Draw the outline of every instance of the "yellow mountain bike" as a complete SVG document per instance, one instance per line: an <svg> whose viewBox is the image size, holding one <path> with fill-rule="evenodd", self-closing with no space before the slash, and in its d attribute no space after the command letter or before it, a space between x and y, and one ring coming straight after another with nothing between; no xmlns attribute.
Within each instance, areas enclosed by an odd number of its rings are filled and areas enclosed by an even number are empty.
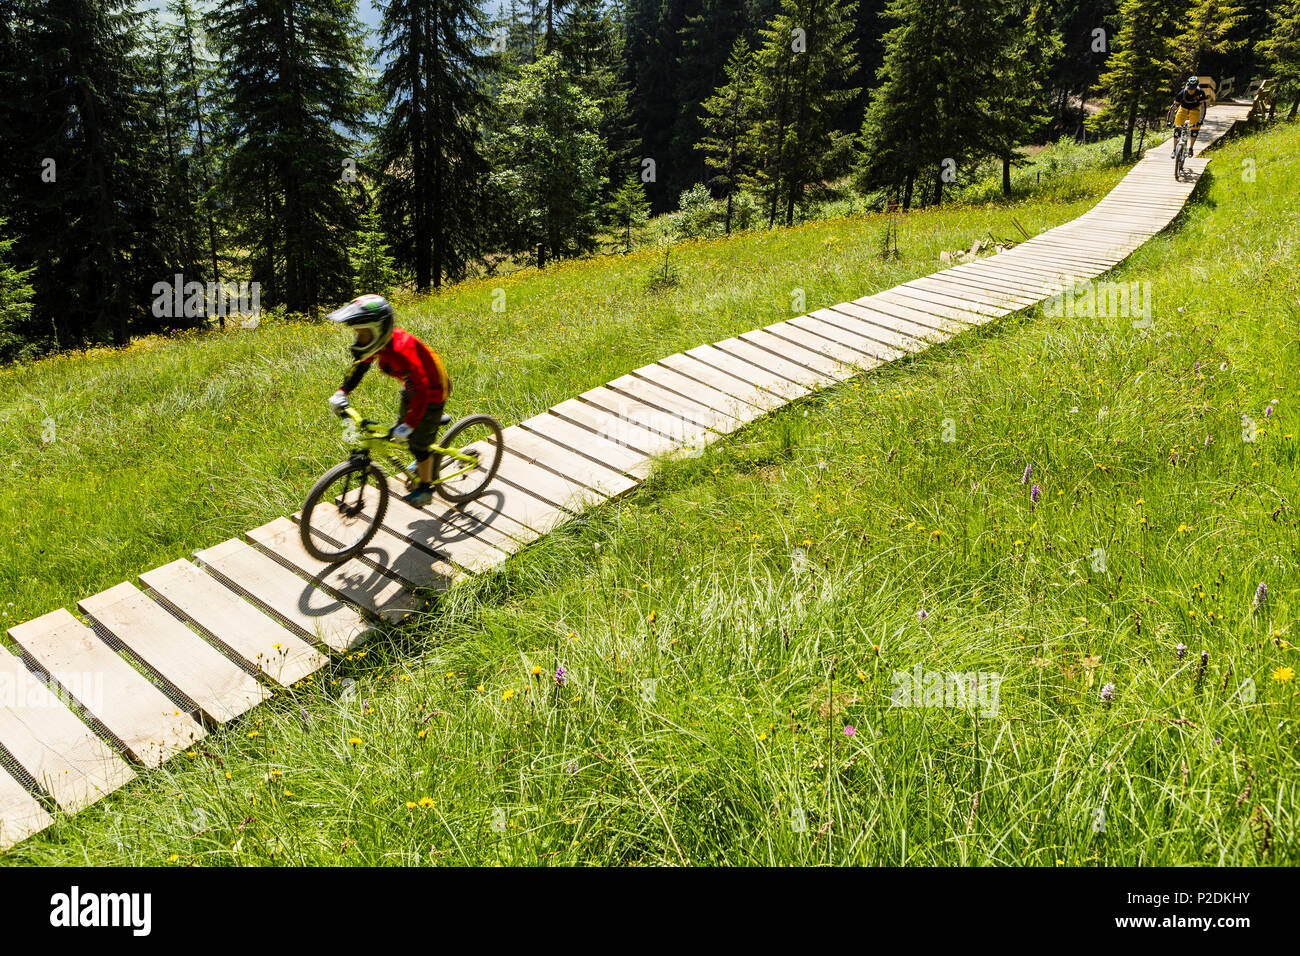
<svg viewBox="0 0 1300 956"><path fill-rule="evenodd" d="M406 441L390 439L388 431L349 406L339 414L352 420L357 446L346 460L328 470L311 488L303 505L299 525L301 543L316 560L336 563L358 555L375 534L388 507L390 491L384 463L409 489L415 487L415 478L403 463L410 456ZM502 428L490 415L474 414L453 423L437 445L431 447L433 490L453 505L469 502L484 492L499 468L504 448Z"/></svg>

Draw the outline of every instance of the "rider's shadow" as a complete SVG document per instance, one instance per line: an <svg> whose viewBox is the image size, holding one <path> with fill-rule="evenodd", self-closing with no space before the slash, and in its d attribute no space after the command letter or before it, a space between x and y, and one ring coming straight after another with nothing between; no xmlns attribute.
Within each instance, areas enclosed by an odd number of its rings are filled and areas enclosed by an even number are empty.
<svg viewBox="0 0 1300 956"><path fill-rule="evenodd" d="M413 583L417 589L446 589L451 579L429 567L424 575L430 583L400 581L380 571L378 567L401 567L395 573L402 578L403 572L414 573L417 569L405 555L390 555L387 548L372 546L365 549L358 557L331 565L313 576L299 596L298 606L303 615L326 616L346 606L357 607L387 623L394 623L427 607L428 601L402 585Z"/></svg>
<svg viewBox="0 0 1300 956"><path fill-rule="evenodd" d="M439 552L448 545L460 542L478 540L508 553L518 548L518 541L504 525L508 524L501 511L504 498L498 489L488 489L471 502L444 510L412 524L409 529L410 536L424 547Z"/></svg>

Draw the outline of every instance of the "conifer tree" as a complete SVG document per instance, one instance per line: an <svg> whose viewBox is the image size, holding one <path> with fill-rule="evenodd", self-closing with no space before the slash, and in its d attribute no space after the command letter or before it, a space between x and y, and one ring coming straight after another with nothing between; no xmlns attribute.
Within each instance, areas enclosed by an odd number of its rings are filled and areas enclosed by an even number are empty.
<svg viewBox="0 0 1300 956"><path fill-rule="evenodd" d="M1178 76L1177 21L1172 0L1123 0L1120 11L1121 26L1097 87L1107 93L1107 106L1087 123L1094 130L1116 125L1124 131L1123 160L1128 161L1132 156L1133 136L1139 116L1154 113L1172 100L1171 85Z"/></svg>
<svg viewBox="0 0 1300 956"><path fill-rule="evenodd" d="M493 184L505 201L510 232L505 241L512 251L531 253L540 268L552 259L588 252L594 248L601 217L607 155L599 134L600 117L597 108L566 75L555 55L548 55L525 67L504 87L500 99L501 121L492 138Z"/></svg>
<svg viewBox="0 0 1300 956"><path fill-rule="evenodd" d="M220 144L223 160L218 191L233 230L233 243L246 249L251 280L261 284L262 300L301 314L346 297L353 283L346 245L355 223L355 201L362 169L359 142L373 98L355 0L222 0L214 12L212 38L217 40L221 64L221 108L226 118Z"/></svg>
<svg viewBox="0 0 1300 956"><path fill-rule="evenodd" d="M735 199L741 178L747 174L751 163L749 132L755 121L755 102L750 88L753 67L751 50L742 36L734 43L725 70L726 83L702 103L702 125L705 133L699 144L707 166L717 172L710 185L726 198L724 232L729 235L731 231Z"/></svg>
<svg viewBox="0 0 1300 956"><path fill-rule="evenodd" d="M1259 46L1259 51L1264 57L1279 94L1292 96L1292 102L1288 119L1295 120L1300 102L1300 0L1285 0L1272 10L1269 35Z"/></svg>
<svg viewBox="0 0 1300 956"><path fill-rule="evenodd" d="M388 112L378 138L377 162L380 172L380 205L387 232L393 239L397 261L413 270L417 291L465 276L468 264L481 254L487 240L483 201L488 175L481 132L490 105L482 87L488 75L494 71L499 59L488 52L485 18L474 0L391 0L384 9L381 52L387 59L379 85Z"/></svg>

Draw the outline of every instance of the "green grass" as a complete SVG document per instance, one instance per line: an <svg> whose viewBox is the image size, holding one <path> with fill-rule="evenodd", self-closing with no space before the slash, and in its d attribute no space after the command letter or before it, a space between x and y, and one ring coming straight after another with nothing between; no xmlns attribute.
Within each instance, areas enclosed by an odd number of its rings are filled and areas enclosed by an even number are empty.
<svg viewBox="0 0 1300 956"><path fill-rule="evenodd" d="M12 863L372 864L377 863L1296 864L1296 685L1273 680L1278 667L1293 667L1298 567L1295 377L1300 321L1293 290L1300 130L1290 127L1226 145L1188 213L1126 262L1114 277L1151 281L1156 313L1150 330L1120 318L1048 318L1035 309L782 409L693 458L665 464L636 492L553 533L494 571L453 589L427 614L205 740L201 747L6 854ZM110 354L59 359L0 376L0 433L15 459L0 504L11 538L0 572L17 618L33 616L293 508L310 478L342 450L322 411L341 360L341 342L315 326L285 325ZM805 288L809 310L934 270L938 251L1005 228L1011 214L1035 228L1072 217L1090 202L1028 201L1011 207L943 209L902 219L898 266L873 263L880 220L832 222L688 247L677 261L682 282L663 298L640 292L654 255L572 264L510 280L506 313L490 312L491 282L405 306L452 366L457 411L484 409L512 422L654 358L788 315L790 288ZM996 716L954 708L889 707L893 672L1001 673ZM48 414L59 426L58 441L42 445L37 424ZM1087 173L1094 195L1120 172ZM1243 414L1259 422L1254 442L1243 441ZM1255 182L1237 178L1245 158L1255 160Z"/></svg>

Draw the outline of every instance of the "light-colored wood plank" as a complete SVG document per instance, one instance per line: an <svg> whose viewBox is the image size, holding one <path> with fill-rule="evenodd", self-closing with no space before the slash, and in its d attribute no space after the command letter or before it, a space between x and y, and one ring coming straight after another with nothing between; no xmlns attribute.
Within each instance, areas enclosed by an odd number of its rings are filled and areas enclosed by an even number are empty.
<svg viewBox="0 0 1300 956"><path fill-rule="evenodd" d="M895 360L909 353L911 349L898 346L890 346L842 326L811 315L792 318L788 324L806 330L832 342L840 343L862 354L862 362L880 365Z"/></svg>
<svg viewBox="0 0 1300 956"><path fill-rule="evenodd" d="M738 419L643 379L630 375L624 375L608 382L604 387L654 408L677 415L702 427L725 434L735 430L741 424Z"/></svg>
<svg viewBox="0 0 1300 956"><path fill-rule="evenodd" d="M786 404L784 398L686 354L675 354L662 359L659 364L683 376L707 385L761 412L768 411Z"/></svg>
<svg viewBox="0 0 1300 956"><path fill-rule="evenodd" d="M390 500L381 523L386 530L399 537L409 540L427 550L446 557L456 565L473 572L488 570L504 561L506 557L536 537L536 532L510 522L511 535L504 530L508 522L503 518L481 535L467 533L456 506L452 506L436 497L430 505L418 509L401 500L407 489L399 482L389 479ZM490 485L486 493L492 494Z"/></svg>
<svg viewBox="0 0 1300 956"><path fill-rule="evenodd" d="M19 842L39 832L52 824L53 818L28 791L0 766L0 851L4 851Z"/></svg>
<svg viewBox="0 0 1300 956"><path fill-rule="evenodd" d="M9 629L9 636L84 709L95 716L139 762L154 767L206 735L204 728L86 627L65 610L60 609Z"/></svg>
<svg viewBox="0 0 1300 956"><path fill-rule="evenodd" d="M937 292L988 306L1014 311L1039 301L1039 296L1023 292L1001 289L991 282L981 286L969 283L957 278L924 277L905 284L907 288Z"/></svg>
<svg viewBox="0 0 1300 956"><path fill-rule="evenodd" d="M797 333L788 334L784 337L773 332L771 326L750 332L741 333L738 338L765 350L777 357L794 362L836 381L845 381L860 374L860 370L821 351L801 343L805 336Z"/></svg>
<svg viewBox="0 0 1300 956"><path fill-rule="evenodd" d="M761 370L778 374L793 382L809 388L819 388L832 384L837 380L832 377L779 357L743 339L733 338L714 343L714 347L730 354L734 357L750 363Z"/></svg>
<svg viewBox="0 0 1300 956"><path fill-rule="evenodd" d="M913 324L927 329L945 339L966 330L976 324L972 321L961 321L948 316L938 314L938 309L922 308L920 303L913 305L899 302L894 298L884 294L878 293L868 299L858 301L852 304L878 314L912 322Z"/></svg>
<svg viewBox="0 0 1300 956"><path fill-rule="evenodd" d="M300 540L299 526L287 518L278 518L247 532L249 540L271 556L309 578L311 587L327 589L349 603L385 621L396 623L425 605L394 578L357 559L352 559L339 563L328 563L317 560L306 551Z"/></svg>
<svg viewBox="0 0 1300 956"><path fill-rule="evenodd" d="M384 570L406 588L423 588L442 592L465 576L464 572L441 555L414 543L388 529L381 518L381 524L356 560ZM336 510L318 509L312 520L312 529L338 542L356 539L357 533ZM391 494L385 516L390 508L395 512L399 507L410 507ZM293 515L293 522L300 526L303 518L300 512ZM374 500L372 494L367 496L368 501Z"/></svg>
<svg viewBox="0 0 1300 956"><path fill-rule="evenodd" d="M500 510L505 501L505 495L501 489L489 487L484 494L471 501L440 512L437 517L454 533L470 535L482 540L490 541L493 545L513 554L541 536L538 532L514 519Z"/></svg>
<svg viewBox="0 0 1300 956"><path fill-rule="evenodd" d="M551 407L550 413L590 430L605 440L620 445L649 458L671 454L683 446L675 439L661 434L596 405L575 399L570 399Z"/></svg>
<svg viewBox="0 0 1300 956"><path fill-rule="evenodd" d="M630 374L647 380L660 387L719 412L740 423L746 423L764 415L762 409L663 365L657 363L636 369Z"/></svg>
<svg viewBox="0 0 1300 956"><path fill-rule="evenodd" d="M939 306L952 310L955 317L973 324L981 324L994 318L998 318L1015 311L1015 307L997 306L962 295L960 291L930 289L914 286L903 285L890 290L888 294L893 301L922 303L919 307Z"/></svg>
<svg viewBox="0 0 1300 956"><path fill-rule="evenodd" d="M511 426L505 430L506 444L511 453L535 465L542 466L559 473L571 481L577 482L607 498L614 498L636 486L639 482L625 474L595 462L560 445L538 436L519 426Z"/></svg>
<svg viewBox="0 0 1300 956"><path fill-rule="evenodd" d="M815 351L836 361L842 367L851 370L854 376L883 364L872 356L832 338L823 335L806 326L795 324L793 319L765 327L765 331L801 348Z"/></svg>
<svg viewBox="0 0 1300 956"><path fill-rule="evenodd" d="M847 330L880 343L884 348L895 348L903 354L909 354L926 348L934 342L942 340L945 336L932 328L881 314L853 303L841 303L833 307L814 311L809 317Z"/></svg>
<svg viewBox="0 0 1300 956"><path fill-rule="evenodd" d="M116 751L101 739L69 709L50 687L31 673L19 657L0 648L0 742L18 764L64 810L75 812L95 802L134 778L135 773ZM91 674L84 693L98 697L104 692L102 675Z"/></svg>
<svg viewBox="0 0 1300 956"><path fill-rule="evenodd" d="M547 473L538 474L534 468L521 460L511 456L508 451L502 455L496 478L488 490L495 493L489 506L540 536L566 522L583 507L582 501L598 498L596 493L564 481ZM564 504L550 499L572 497L574 510L567 510ZM486 495L478 500L485 501Z"/></svg>
<svg viewBox="0 0 1300 956"><path fill-rule="evenodd" d="M197 553L195 557L202 566L226 581L308 637L314 638L336 652L346 652L361 642L372 628L356 609L325 591L314 586L249 544L236 539L231 539Z"/></svg>
<svg viewBox="0 0 1300 956"><path fill-rule="evenodd" d="M773 396L777 400L774 408L805 395L810 394L810 390L790 380L737 358L712 346L708 345L694 348L682 353L685 358L732 377Z"/></svg>
<svg viewBox="0 0 1300 956"><path fill-rule="evenodd" d="M623 393L600 387L583 393L580 397L585 401L611 414L668 438L672 444L670 450L698 449L709 443L718 434L680 415L647 404Z"/></svg>
<svg viewBox="0 0 1300 956"><path fill-rule="evenodd" d="M79 601L78 608L88 615L173 688L195 703L205 716L217 723L227 723L270 696L268 689L129 582L123 582L110 589Z"/></svg>
<svg viewBox="0 0 1300 956"><path fill-rule="evenodd" d="M598 462L611 470L639 479L647 477L653 466L653 459L618 443L610 441L549 411L519 423L521 427L546 440Z"/></svg>
<svg viewBox="0 0 1300 956"><path fill-rule="evenodd" d="M140 575L140 580L153 594L247 663L286 688L327 664L329 659L296 634L188 561L178 560Z"/></svg>

